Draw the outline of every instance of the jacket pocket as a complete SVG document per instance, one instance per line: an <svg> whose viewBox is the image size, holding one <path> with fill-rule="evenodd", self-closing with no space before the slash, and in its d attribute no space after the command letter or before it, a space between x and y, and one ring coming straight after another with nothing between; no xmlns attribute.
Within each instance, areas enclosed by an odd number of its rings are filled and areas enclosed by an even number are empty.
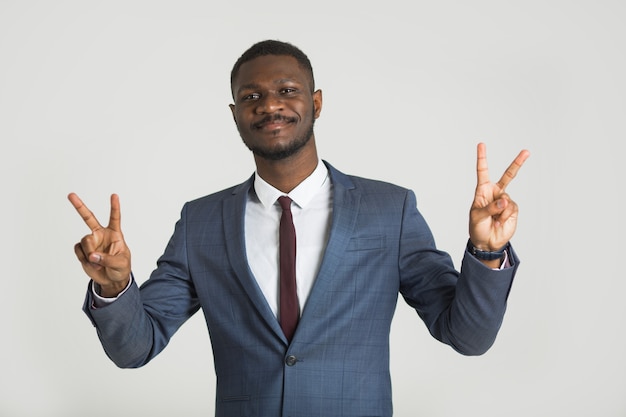
<svg viewBox="0 0 626 417"><path fill-rule="evenodd" d="M250 396L248 395L239 395L237 396L227 396L220 398L220 401L223 402L233 402L244 401L248 401L250 400Z"/></svg>
<svg viewBox="0 0 626 417"><path fill-rule="evenodd" d="M385 236L367 236L365 237L359 237L351 238L348 244L347 251L360 251L375 250L379 249L384 248L385 244Z"/></svg>

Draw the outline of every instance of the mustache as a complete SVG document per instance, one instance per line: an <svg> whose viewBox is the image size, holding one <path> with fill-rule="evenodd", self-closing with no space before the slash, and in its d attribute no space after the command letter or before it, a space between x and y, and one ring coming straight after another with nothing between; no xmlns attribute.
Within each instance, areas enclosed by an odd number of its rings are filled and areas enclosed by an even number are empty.
<svg viewBox="0 0 626 417"><path fill-rule="evenodd" d="M288 117L280 114L277 114L273 115L269 115L265 117L261 120L253 124L253 127L258 129L269 123L281 121L283 122L290 123L296 122L298 120L294 117Z"/></svg>

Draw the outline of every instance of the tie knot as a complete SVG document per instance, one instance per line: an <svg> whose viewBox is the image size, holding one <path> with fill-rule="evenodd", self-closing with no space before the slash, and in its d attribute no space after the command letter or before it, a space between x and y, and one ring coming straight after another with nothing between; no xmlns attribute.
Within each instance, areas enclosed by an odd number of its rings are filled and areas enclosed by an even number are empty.
<svg viewBox="0 0 626 417"><path fill-rule="evenodd" d="M289 197L285 196L282 196L278 198L278 201L281 206L283 210L290 210L292 201Z"/></svg>

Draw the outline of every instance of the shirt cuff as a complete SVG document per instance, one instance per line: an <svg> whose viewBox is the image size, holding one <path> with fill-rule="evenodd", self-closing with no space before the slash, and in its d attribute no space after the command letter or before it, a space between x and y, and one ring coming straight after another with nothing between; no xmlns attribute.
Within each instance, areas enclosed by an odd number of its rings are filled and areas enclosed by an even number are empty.
<svg viewBox="0 0 626 417"><path fill-rule="evenodd" d="M508 249L504 251L504 258L500 267L498 268L494 268L494 270L503 270L511 267L512 266L510 262L509 250Z"/></svg>
<svg viewBox="0 0 626 417"><path fill-rule="evenodd" d="M127 285L116 297L104 297L98 294L99 289L99 285L93 281L91 282L92 304L92 308L102 308L107 306L114 302L127 291L130 287L133 280L132 274Z"/></svg>

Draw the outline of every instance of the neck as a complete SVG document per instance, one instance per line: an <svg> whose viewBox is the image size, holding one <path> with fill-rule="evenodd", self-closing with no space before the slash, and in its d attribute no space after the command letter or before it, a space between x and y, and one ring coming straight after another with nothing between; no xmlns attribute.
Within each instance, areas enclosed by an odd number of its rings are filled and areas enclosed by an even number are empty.
<svg viewBox="0 0 626 417"><path fill-rule="evenodd" d="M319 160L313 138L308 142L313 146L306 146L298 153L282 160L269 160L255 155L255 162L257 169L257 173L268 183L282 192L288 193L298 186L302 181L312 174L316 167Z"/></svg>

